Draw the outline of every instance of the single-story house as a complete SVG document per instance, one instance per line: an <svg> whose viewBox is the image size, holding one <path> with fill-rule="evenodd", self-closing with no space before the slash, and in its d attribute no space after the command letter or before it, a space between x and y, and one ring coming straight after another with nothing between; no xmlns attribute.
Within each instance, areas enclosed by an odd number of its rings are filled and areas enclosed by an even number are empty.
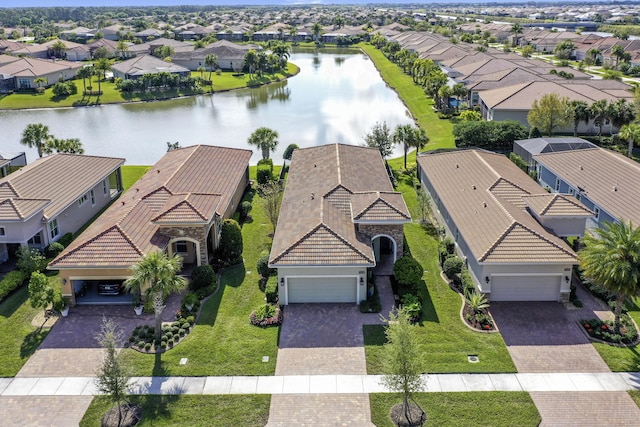
<svg viewBox="0 0 640 427"><path fill-rule="evenodd" d="M384 260L391 263L403 254L403 224L412 221L401 193L394 192L379 150L365 147L341 144L340 143L294 150L269 260L269 266L278 270L279 298L280 304L303 303L358 303L367 297L367 270Z"/></svg>
<svg viewBox="0 0 640 427"><path fill-rule="evenodd" d="M543 153L554 152L592 148L596 148L596 145L588 141L578 137L554 137L552 138L543 137L514 141L513 152L524 160L527 164L530 171L535 170L536 163L534 159L535 155Z"/></svg>
<svg viewBox="0 0 640 427"><path fill-rule="evenodd" d="M606 222L626 222L631 221L635 226L640 225L640 164L618 153L604 149L595 147L557 152L542 153L534 155L537 170L537 174L540 184L547 187L552 191L572 195L595 213L593 221L588 223L589 226L600 227Z"/></svg>
<svg viewBox="0 0 640 427"><path fill-rule="evenodd" d="M19 168L27 164L26 160L26 156L24 152L11 153L3 151L0 151L0 177L5 177L16 168Z"/></svg>
<svg viewBox="0 0 640 427"><path fill-rule="evenodd" d="M176 52L172 57L172 62L183 66L195 72L199 67L206 67L205 57L210 54L215 54L217 58L218 68L226 70L235 70L241 68L246 54L250 49L261 50L261 46L250 44L245 44L241 45L225 40L220 40L208 45L204 48L186 52Z"/></svg>
<svg viewBox="0 0 640 427"><path fill-rule="evenodd" d="M40 44L26 45L24 48L17 50L12 53L14 55L24 56L34 58L45 59L49 58L64 59L71 61L83 61L89 59L90 55L89 47L85 45L65 40L57 39ZM59 43L64 44L64 49L58 51L54 46Z"/></svg>
<svg viewBox="0 0 640 427"><path fill-rule="evenodd" d="M60 32L60 38L67 40L85 40L95 37L96 30L81 26L79 26L72 29L66 30Z"/></svg>
<svg viewBox="0 0 640 427"><path fill-rule="evenodd" d="M21 89L32 89L38 87L34 80L40 77L44 77L48 82L43 86L48 86L58 82L61 78L63 81L74 79L78 70L83 67L83 63L78 63L60 60L56 61L31 58L20 58L17 60L0 66L0 91L5 92Z"/></svg>
<svg viewBox="0 0 640 427"><path fill-rule="evenodd" d="M120 168L125 160L121 158L114 158L58 153L38 160L0 179L0 261L5 261L11 253L20 246L25 245L42 249L68 232L74 233L116 197L122 189Z"/></svg>
<svg viewBox="0 0 640 427"><path fill-rule="evenodd" d="M219 244L222 220L230 218L237 209L249 180L248 165L252 151L203 145L198 145L174 150L167 153L138 181L129 189L55 259L50 263L49 268L59 270L63 286L63 294L77 303L76 296L83 289L90 288L88 294L96 287L98 281L109 280L121 281L131 276L130 267L137 262L146 254L158 250L181 255L187 268L208 263ZM129 304L131 299L125 298L123 303Z"/></svg>
<svg viewBox="0 0 640 427"><path fill-rule="evenodd" d="M183 77L190 77L190 70L180 65L165 61L156 57L149 55L138 56L112 65L113 74L115 78L130 79L135 79L147 74L154 74L162 72L167 72L173 74L177 74Z"/></svg>
<svg viewBox="0 0 640 427"><path fill-rule="evenodd" d="M458 254L465 260L476 287L493 301L569 301L571 268L578 263L576 254L560 237L583 236L586 220L594 214L573 197L548 193L504 155L480 150L462 150L425 154L418 156L418 172L421 183L431 196L434 210L449 235L455 241Z"/></svg>

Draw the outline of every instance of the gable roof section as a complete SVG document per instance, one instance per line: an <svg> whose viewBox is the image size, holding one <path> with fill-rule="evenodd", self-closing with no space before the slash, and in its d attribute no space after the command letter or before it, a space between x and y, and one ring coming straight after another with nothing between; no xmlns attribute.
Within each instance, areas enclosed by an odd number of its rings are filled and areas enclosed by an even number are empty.
<svg viewBox="0 0 640 427"><path fill-rule="evenodd" d="M362 199L358 213L376 202L375 194L384 194L380 199L387 208L385 212L401 212L405 217L410 217L401 195L394 192L378 149L341 144L331 144L322 146L300 149L294 152L271 252L270 263L280 265L373 265L375 261L369 239L357 233L352 216L353 205ZM401 197L394 196L386 193L396 194ZM311 247L318 248L315 253Z"/></svg>
<svg viewBox="0 0 640 427"><path fill-rule="evenodd" d="M369 192L365 193L357 193L352 196L352 215L354 222L390 222L397 221L406 222L412 220L407 212L403 210L404 202L401 193L389 192Z"/></svg>
<svg viewBox="0 0 640 427"><path fill-rule="evenodd" d="M523 200L529 208L539 216L552 217L593 217L594 213L587 209L584 205L580 203L573 197L556 193L550 194L544 194L527 196L523 197Z"/></svg>
<svg viewBox="0 0 640 427"><path fill-rule="evenodd" d="M596 147L594 148L539 154L534 156L535 160L575 188L579 188L582 194L620 221L631 221L636 225L640 224L640 165L624 156L612 151Z"/></svg>
<svg viewBox="0 0 640 427"><path fill-rule="evenodd" d="M168 62L150 55L142 55L113 65L112 69L127 75L136 76L140 76L146 74L165 72L174 73L185 73L190 72L188 69L180 65Z"/></svg>
<svg viewBox="0 0 640 427"><path fill-rule="evenodd" d="M110 267L127 268L138 260L142 254L165 248L170 239L162 230L162 225L189 225L210 223L215 214L223 217L230 204L237 187L244 178L252 151L246 150L200 145L169 151L138 181L112 205L67 248L49 265L54 268ZM111 256L112 251L116 252L132 246L138 252L138 256L130 249L125 250L128 255L121 258ZM109 232L109 238L98 238L116 227L119 233ZM93 245L97 238L101 245Z"/></svg>
<svg viewBox="0 0 640 427"><path fill-rule="evenodd" d="M0 197L13 197L27 199L37 199L50 200L44 211L44 216L48 219L56 216L117 169L124 164L125 159L82 155L57 153L53 155L41 158L18 170L0 180Z"/></svg>
<svg viewBox="0 0 640 427"><path fill-rule="evenodd" d="M418 156L419 164L428 181L443 204L477 262L524 263L576 263L576 255L562 240L545 229L525 210L525 204L521 199L531 194L547 194L541 187L503 155L477 150L464 150Z"/></svg>
<svg viewBox="0 0 640 427"><path fill-rule="evenodd" d="M0 200L0 221L22 221L32 216L46 207L50 202L50 200L42 199L32 199L10 198L8 199Z"/></svg>

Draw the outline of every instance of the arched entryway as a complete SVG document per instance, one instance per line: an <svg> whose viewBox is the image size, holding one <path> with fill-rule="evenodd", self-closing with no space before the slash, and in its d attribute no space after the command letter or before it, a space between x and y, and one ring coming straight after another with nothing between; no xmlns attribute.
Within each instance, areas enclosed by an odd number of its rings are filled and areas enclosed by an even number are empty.
<svg viewBox="0 0 640 427"><path fill-rule="evenodd" d="M197 240L186 237L182 237L178 238L175 238L170 241L167 250L169 256L173 256L175 254L180 255L183 259L183 267L182 274L188 275L194 267L201 265L200 252L200 244Z"/></svg>
<svg viewBox="0 0 640 427"><path fill-rule="evenodd" d="M391 274L395 262L397 258L397 243L393 238L387 235L381 234L373 237L372 240L372 245L374 252L376 263L376 269L378 273L386 272L386 274Z"/></svg>

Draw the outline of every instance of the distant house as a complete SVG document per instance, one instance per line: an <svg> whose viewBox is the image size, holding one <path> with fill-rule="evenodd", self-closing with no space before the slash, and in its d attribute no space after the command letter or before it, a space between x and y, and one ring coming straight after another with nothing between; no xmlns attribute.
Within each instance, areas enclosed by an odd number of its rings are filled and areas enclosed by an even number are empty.
<svg viewBox="0 0 640 427"><path fill-rule="evenodd" d="M167 72L173 74L177 74L187 78L190 74L190 70L180 65L165 61L150 55L145 55L137 57L112 65L112 70L115 78L130 79L135 79L147 74L154 74L162 72Z"/></svg>
<svg viewBox="0 0 640 427"><path fill-rule="evenodd" d="M219 244L222 221L231 217L236 210L249 183L248 164L252 151L246 150L199 145L174 150L167 153L136 183L112 205L48 266L52 269L58 269L63 283L63 295L70 296L76 303L75 295L81 289L89 288L94 293L98 283L104 280L116 280L121 282L131 275L130 267L151 251L166 251L169 255L178 254L183 257L185 266L191 267L208 263ZM128 297L123 303L131 303Z"/></svg>
<svg viewBox="0 0 640 427"><path fill-rule="evenodd" d="M625 222L632 221L635 226L640 225L640 164L618 153L597 147L542 153L534 155L540 184L549 188L551 191L570 195L576 198L595 213L595 217L589 225L595 227L600 227L606 222Z"/></svg>
<svg viewBox="0 0 640 427"><path fill-rule="evenodd" d="M269 259L269 266L278 270L279 298L280 304L303 303L358 303L367 298L367 286L368 270L383 262L391 266L403 253L403 225L412 219L401 194L394 191L379 151L366 147L338 144L320 146L295 150L293 156Z"/></svg>
<svg viewBox="0 0 640 427"><path fill-rule="evenodd" d="M70 41L57 39L55 40L51 40L41 44L28 45L21 49L12 52L12 54L22 56L34 58L45 59L49 58L64 59L71 61L83 61L89 59L90 55L90 48L86 45L72 42ZM53 47L55 44L61 42L66 48L58 53Z"/></svg>
<svg viewBox="0 0 640 427"><path fill-rule="evenodd" d="M573 150L591 148L596 148L596 145L584 139L576 137L557 137L549 138L543 137L514 141L513 152L524 160L527 164L530 171L536 170L536 164L534 156L543 153L566 151Z"/></svg>
<svg viewBox="0 0 640 427"><path fill-rule="evenodd" d="M32 58L16 58L18 59L0 66L0 92L8 92L21 89L33 89L39 86L35 83L35 79L42 77L47 80L46 86L52 85L60 80L64 81L74 79L78 70L83 67L82 63L71 62L67 61L55 61Z"/></svg>
<svg viewBox="0 0 640 427"><path fill-rule="evenodd" d="M219 69L232 70L240 69L243 63L244 57L250 49L259 50L263 48L257 45L249 44L239 45L226 40L220 40L212 43L201 49L197 49L189 52L179 52L172 56L172 62L183 66L193 71L197 70L200 67L206 67L205 60L206 56L210 54L216 54Z"/></svg>
<svg viewBox="0 0 640 427"><path fill-rule="evenodd" d="M425 154L418 157L418 173L422 184L431 196L435 212L455 243L459 255L464 258L478 290L494 301L569 301L571 268L578 263L576 254L560 237L583 236L586 220L594 214L573 197L548 193L504 155L478 150L457 151Z"/></svg>
<svg viewBox="0 0 640 427"><path fill-rule="evenodd" d="M60 32L60 37L65 40L85 40L95 37L96 29L91 29L84 27L80 26L69 30L65 30Z"/></svg>
<svg viewBox="0 0 640 427"><path fill-rule="evenodd" d="M27 46L23 43L13 41L9 40L0 40L0 54L10 54Z"/></svg>
<svg viewBox="0 0 640 427"><path fill-rule="evenodd" d="M149 28L133 34L134 36L135 37L145 41L151 40L163 37L165 32L162 30L157 29L153 28Z"/></svg>
<svg viewBox="0 0 640 427"><path fill-rule="evenodd" d="M94 54L97 49L102 48L106 49L110 57L115 57L117 52L117 43L111 40L103 38L95 41L87 45L89 48L91 58L93 58Z"/></svg>
<svg viewBox="0 0 640 427"><path fill-rule="evenodd" d="M25 245L42 249L68 232L74 233L116 197L122 189L122 182L120 168L124 163L124 159L68 154L56 154L39 159L0 179L0 260L4 261L19 247Z"/></svg>
<svg viewBox="0 0 640 427"><path fill-rule="evenodd" d="M0 177L4 177L8 175L13 169L21 167L27 164L26 160L26 156L24 152L12 153L0 151Z"/></svg>

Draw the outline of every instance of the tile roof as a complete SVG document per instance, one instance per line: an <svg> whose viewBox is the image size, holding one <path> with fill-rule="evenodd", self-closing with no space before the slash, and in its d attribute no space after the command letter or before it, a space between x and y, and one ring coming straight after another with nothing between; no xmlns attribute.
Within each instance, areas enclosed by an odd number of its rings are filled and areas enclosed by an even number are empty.
<svg viewBox="0 0 640 427"><path fill-rule="evenodd" d="M121 158L116 158L57 153L53 155L41 158L5 177L0 179L0 198L40 199L51 201L45 206L44 214L45 218L52 218L56 216L117 169L124 164L125 160Z"/></svg>
<svg viewBox="0 0 640 427"><path fill-rule="evenodd" d="M466 150L422 155L418 159L419 165L447 210L476 260L480 262L521 263L576 263L576 255L562 240L545 229L527 212L522 198L537 194L547 194L540 186L503 155L477 150Z"/></svg>
<svg viewBox="0 0 640 427"><path fill-rule="evenodd" d="M7 198L9 199L0 200L0 221L21 221L29 218L46 207L51 201L47 199L34 199L12 198Z"/></svg>
<svg viewBox="0 0 640 427"><path fill-rule="evenodd" d="M526 205L539 216L553 217L593 217L594 213L587 208L573 197L556 193L552 194L547 193L538 195L525 196L522 198Z"/></svg>
<svg viewBox="0 0 640 427"><path fill-rule="evenodd" d="M362 214L362 222L373 220L402 223L411 219L401 194L394 192L378 149L340 144L332 144L296 150L293 155L269 262L276 265L373 265L375 261L370 240L357 232L352 215Z"/></svg>
<svg viewBox="0 0 640 427"><path fill-rule="evenodd" d="M536 161L551 170L563 180L576 188L580 188L582 194L620 221L631 221L636 225L640 224L640 164L618 153L600 148L587 149L539 154L533 157Z"/></svg>
<svg viewBox="0 0 640 427"><path fill-rule="evenodd" d="M187 68L180 65L165 61L150 55L142 55L113 65L112 69L127 75L140 76L145 74L165 72L174 73L186 73L191 72Z"/></svg>
<svg viewBox="0 0 640 427"><path fill-rule="evenodd" d="M56 61L23 57L16 61L6 63L0 66L0 74L5 74L17 77L32 77L54 73L63 73L67 71L74 73L78 69L83 67L83 63L76 63L62 60Z"/></svg>
<svg viewBox="0 0 640 427"><path fill-rule="evenodd" d="M138 181L112 205L49 265L53 268L109 267L126 268L138 261L141 255L157 249L164 249L170 240L162 231L162 225L181 225L206 224L213 220L214 213L223 218L238 186L244 178L252 152L247 150L200 145L169 151ZM120 258L113 253L122 253Z"/></svg>

